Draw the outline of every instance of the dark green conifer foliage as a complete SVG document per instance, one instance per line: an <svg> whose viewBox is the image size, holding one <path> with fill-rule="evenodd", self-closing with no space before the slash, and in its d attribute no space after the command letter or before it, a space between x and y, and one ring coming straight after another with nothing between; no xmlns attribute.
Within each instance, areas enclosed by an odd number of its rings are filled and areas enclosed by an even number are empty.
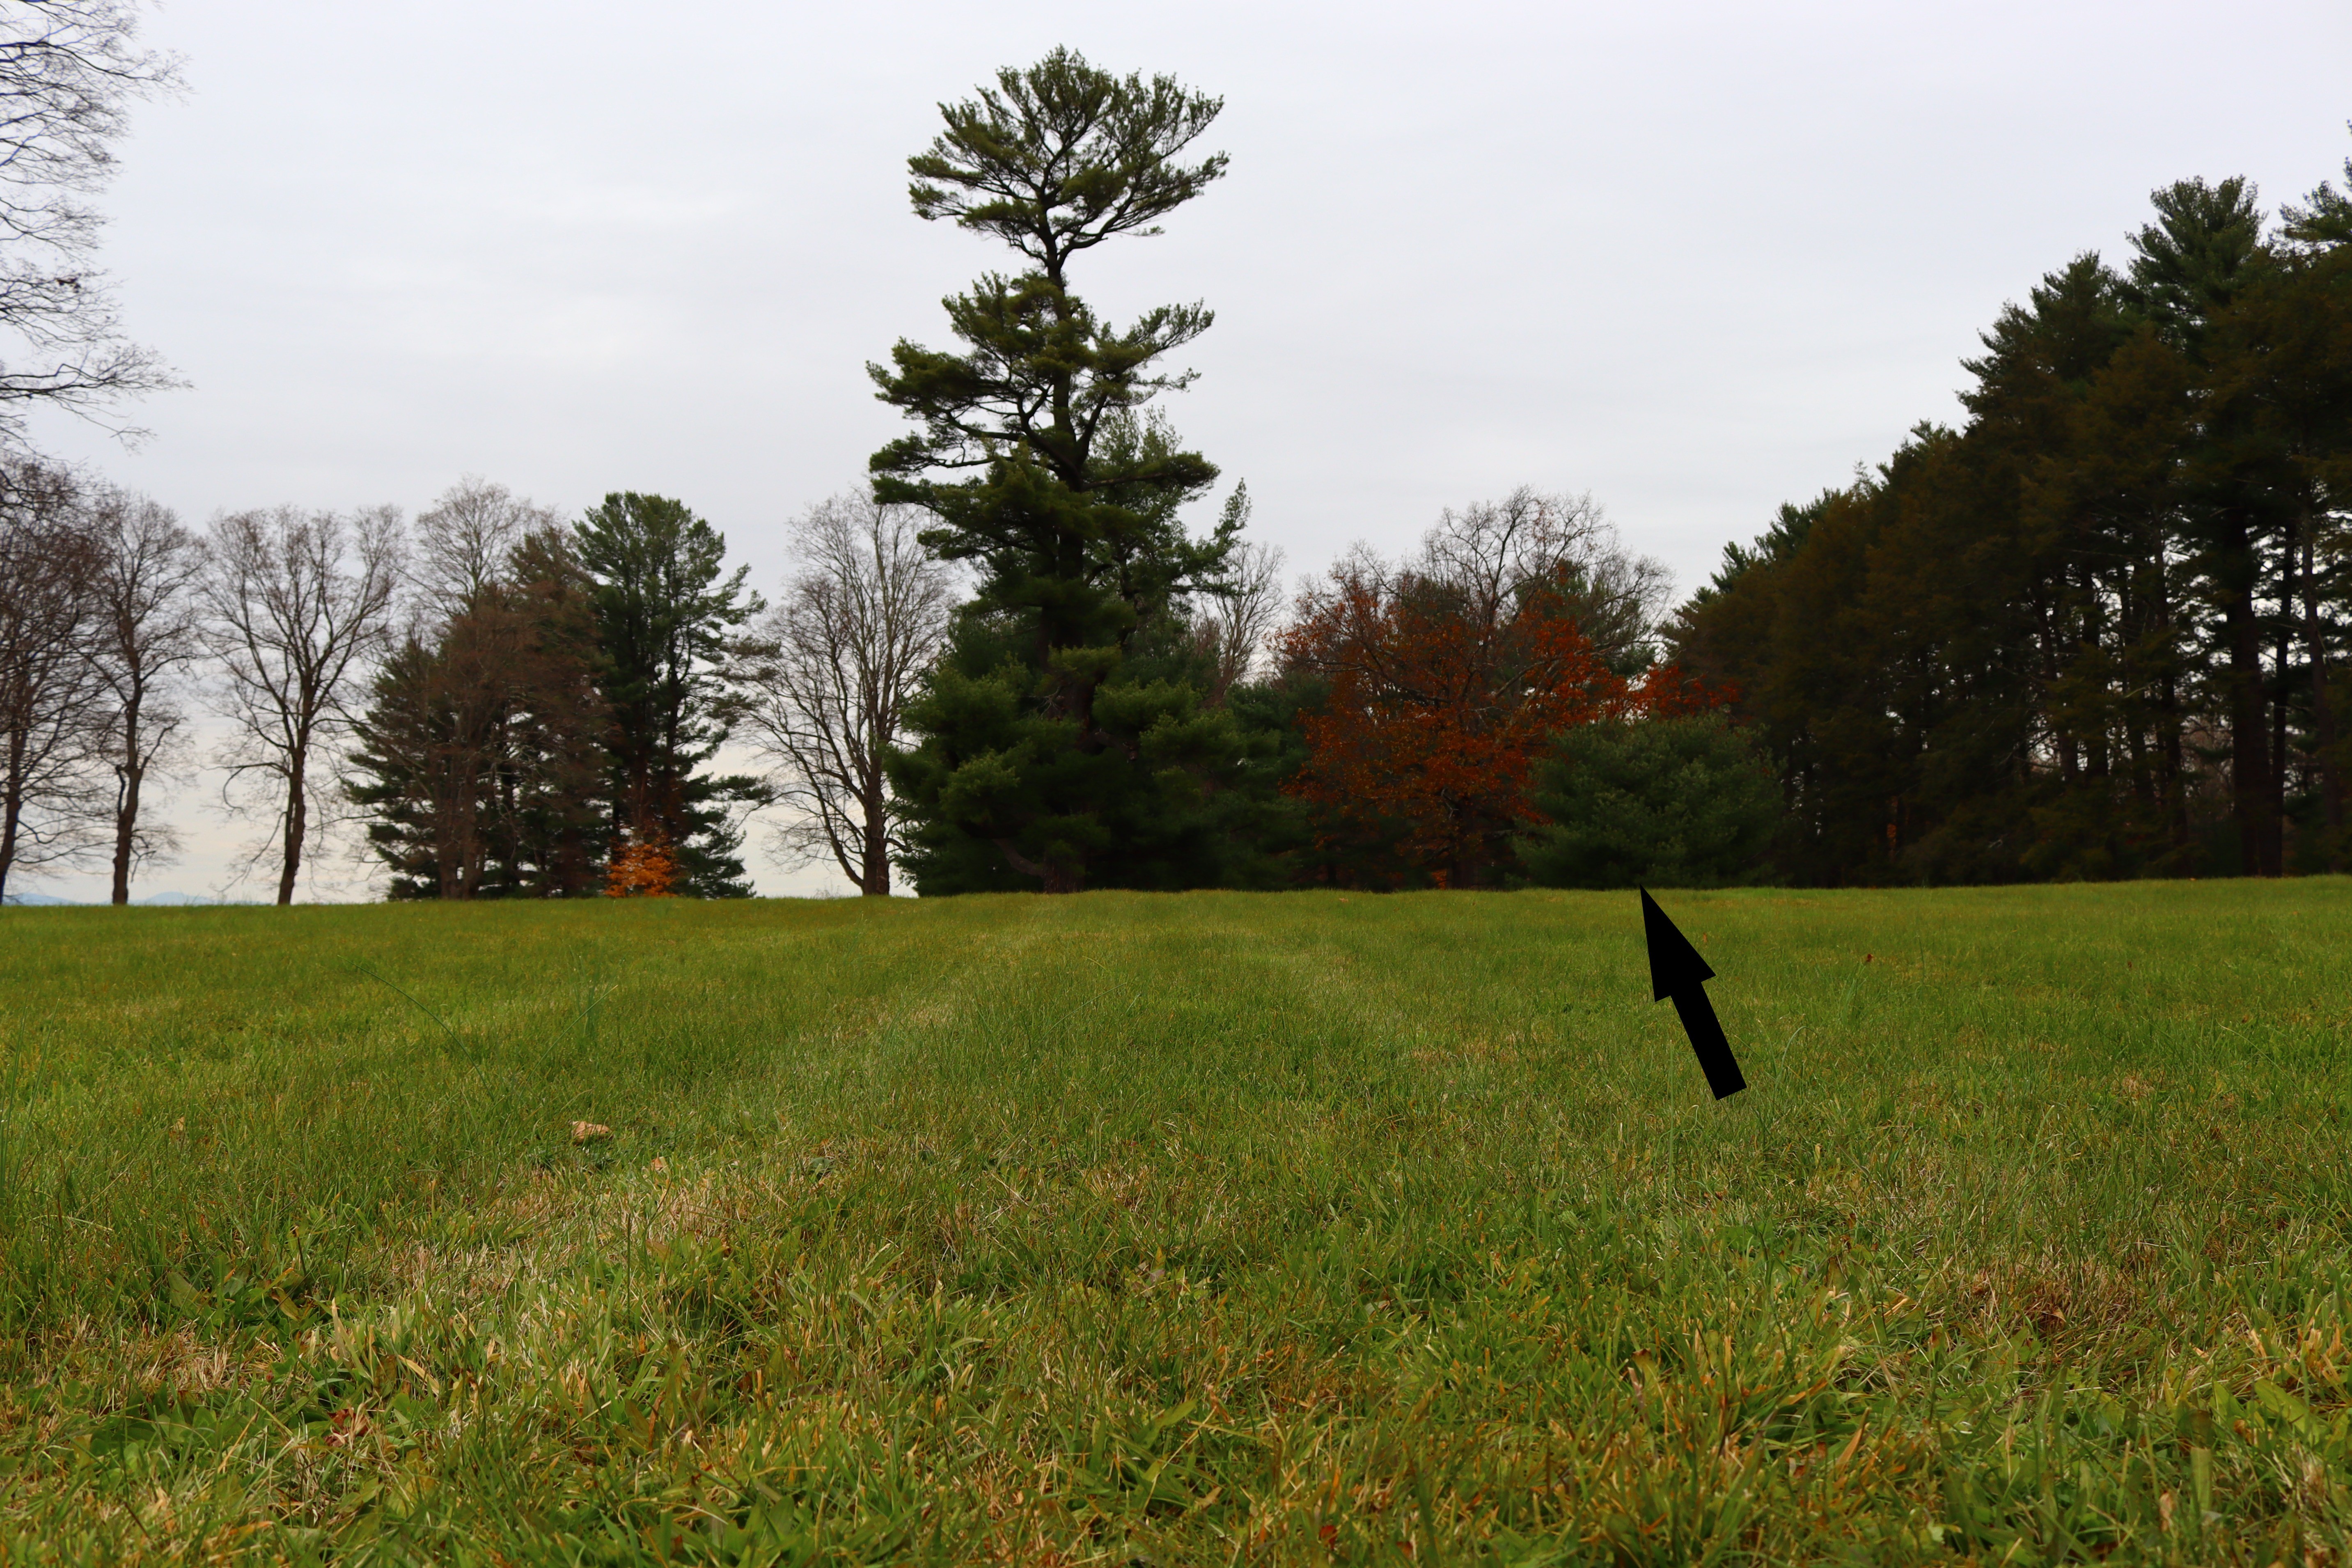
<svg viewBox="0 0 2352 1568"><path fill-rule="evenodd" d="M371 854L391 871L387 897L397 901L444 897L443 862L452 859L442 824L452 804L446 758L457 725L436 650L412 633L374 674L370 707L354 728L357 745L351 759L350 798L370 815L365 832Z"/></svg>
<svg viewBox="0 0 2352 1568"><path fill-rule="evenodd" d="M730 806L756 805L766 797L758 779L701 773L729 733L730 704L719 671L730 633L764 606L744 589L748 567L724 576L724 537L678 500L625 491L609 495L583 518L577 533L580 560L591 576L604 694L613 719L608 757L614 831L642 838L656 832L671 845L681 876L677 892L701 897L749 897L740 854L741 829Z"/></svg>
<svg viewBox="0 0 2352 1568"><path fill-rule="evenodd" d="M2249 469L2260 461L2260 438L2238 409L2210 409L2181 454L2186 484L2180 517L2201 592L2220 616L2214 632L2227 669L2215 671L2224 690L2231 744L2230 776L2240 865L2248 873L2276 876L2281 871L2283 775L2271 743L2272 697L2264 674L2263 561L2286 520L2274 496ZM2126 297L2206 380L2213 366L2216 330L2240 299L2261 282L2270 265L2252 185L2234 177L2209 186L2203 180L2182 181L2152 195L2158 217L2136 235Z"/></svg>
<svg viewBox="0 0 2352 1568"><path fill-rule="evenodd" d="M2329 182L2323 182L2300 204L2289 204L2282 208L2281 217L2285 237L2293 244L2310 251L2323 251L2352 245L2352 158L2347 158L2344 166L2346 190L2338 192Z"/></svg>
<svg viewBox="0 0 2352 1568"><path fill-rule="evenodd" d="M1538 885L1584 888L1712 886L1738 879L1755 870L1783 815L1780 787L1768 757L1719 711L1675 718L1593 723L1564 732L1538 771L1531 803L1549 820L1520 838L1517 847L1528 878Z"/></svg>
<svg viewBox="0 0 2352 1568"><path fill-rule="evenodd" d="M1177 512L1207 491L1218 472L1143 406L1192 379L1159 363L1207 329L1213 315L1201 304L1160 306L1122 329L1105 322L1068 287L1070 259L1118 234L1158 234L1156 222L1223 174L1224 158L1183 159L1221 105L1165 78L1115 77L1059 48L1027 70L1007 69L974 100L942 109L947 129L910 166L915 212L1002 239L1029 264L1016 276L988 275L945 304L961 353L897 343L890 366L869 366L881 395L920 426L873 457L877 499L924 506L940 521L923 541L941 556L978 566L978 591L927 694L906 715L913 741L892 763L893 784L914 825L911 870L925 893L1012 886L1070 892L1088 884L1171 887L1213 884L1228 875L1233 785L1249 745L1196 671L1171 655L1191 595L1214 591L1242 522L1235 504L1205 540L1188 535Z"/></svg>
<svg viewBox="0 0 2352 1568"><path fill-rule="evenodd" d="M358 724L351 797L372 816L366 832L371 851L392 871L389 895L395 900L583 896L599 889L606 835L604 757L610 730L597 679L599 661L586 578L562 530L545 528L520 539L497 575L437 623L418 627L376 674L370 707Z"/></svg>
<svg viewBox="0 0 2352 1568"><path fill-rule="evenodd" d="M605 750L612 738L611 714L601 685L602 656L589 577L570 531L552 527L530 532L517 544L509 566L512 603L529 628L536 657L529 670L530 706L513 726L511 745L521 764L500 805L517 824L517 837L530 850L513 881L535 896L576 897L600 893L606 858L610 809Z"/></svg>
<svg viewBox="0 0 2352 1568"><path fill-rule="evenodd" d="M2210 340L2202 426L2227 438L2230 467L2242 488L2259 499L2267 547L2257 564L2259 642L2269 658L2263 693L2270 702L2263 828L2280 838L2278 869L2342 869L2348 864L2344 773L2347 760L2340 712L2344 698L2336 666L2347 641L2347 587L2352 585L2352 551L2347 551L2346 517L2352 510L2352 237L2323 243L2326 228L2305 216L2333 194L2325 184L2288 228L2293 243L2274 250L2270 267L2217 322ZM2287 867L2284 840L2293 820L2303 865ZM2288 779L2307 758L2305 791L2292 791Z"/></svg>
<svg viewBox="0 0 2352 1568"><path fill-rule="evenodd" d="M2341 662L2352 633L2352 201L2323 184L2266 237L2251 185L2231 179L2160 189L2124 275L2082 256L2000 315L1970 370L1964 430L1921 431L1879 472L1802 511L1788 510L1755 547L1728 550L1724 570L1685 607L1674 636L1678 660L1696 674L1737 687L1741 709L1778 761L1791 815L1774 852L1781 873L1803 881L1978 880L2320 870L2347 863Z"/></svg>

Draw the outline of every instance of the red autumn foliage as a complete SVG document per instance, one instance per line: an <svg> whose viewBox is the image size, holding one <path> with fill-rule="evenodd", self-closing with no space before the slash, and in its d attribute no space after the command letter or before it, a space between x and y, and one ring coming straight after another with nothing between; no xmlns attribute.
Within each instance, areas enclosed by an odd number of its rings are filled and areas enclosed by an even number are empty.
<svg viewBox="0 0 2352 1568"><path fill-rule="evenodd" d="M1510 838L1541 818L1527 799L1532 767L1558 731L1599 720L1698 711L1722 700L1669 666L1629 681L1585 629L1595 619L1627 626L1628 566L1591 537L1602 525L1578 513L1566 520L1587 531L1567 532L1539 498L1518 498L1441 524L1414 569L1394 571L1361 552L1333 569L1328 585L1306 594L1281 648L1292 671L1328 679L1328 700L1300 720L1309 760L1286 788L1321 809L1325 847L1342 839L1392 850L1397 879L1415 872L1444 888L1490 885L1511 858ZM1532 500L1523 518L1506 509Z"/></svg>

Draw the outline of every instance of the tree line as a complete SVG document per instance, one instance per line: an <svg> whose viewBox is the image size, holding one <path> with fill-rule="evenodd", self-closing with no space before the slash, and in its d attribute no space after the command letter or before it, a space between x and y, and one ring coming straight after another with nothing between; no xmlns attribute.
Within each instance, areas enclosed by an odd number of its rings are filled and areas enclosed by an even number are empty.
<svg viewBox="0 0 2352 1568"><path fill-rule="evenodd" d="M2348 627L2347 516L2352 510L2352 199L2328 184L2269 216L2248 180L2185 181L2160 190L2119 268L2089 253L2048 274L1984 333L1959 428L1924 424L1876 473L1781 512L1757 541L1727 548L1720 571L1676 616L1667 644L1682 666L1739 693L1734 709L1770 752L1789 808L1763 867L1801 882L1964 881L2337 871L2346 868L2344 692L2332 669Z"/></svg>
<svg viewBox="0 0 2352 1568"><path fill-rule="evenodd" d="M342 513L290 507L224 514L197 533L155 502L28 458L0 465L0 895L13 874L111 861L113 902L127 902L133 871L174 844L149 810L152 781L190 771L192 702L200 699L223 723L214 753L224 805L268 827L251 859L273 871L278 903L292 902L308 857L356 812L395 897L565 896L593 892L654 866L659 889L714 897L743 894L739 806L766 801L761 781L699 772L727 732L730 707L710 664L730 632L759 608L710 525L668 498L616 493L574 524L479 479L460 483L408 527L393 507Z"/></svg>
<svg viewBox="0 0 2352 1568"><path fill-rule="evenodd" d="M958 106L911 170L914 209L1008 244L1022 264L948 301L952 353L901 342L874 380L918 429L874 456L875 495L929 519L921 542L977 574L885 765L921 888L1618 885L1634 880L1964 881L2341 870L2346 862L2344 697L2329 674L2347 632L2347 496L2352 496L2352 195L2326 184L2269 216L2244 179L2165 187L2119 269L2089 254L2050 275L1985 332L1960 429L1925 426L1874 475L1782 512L1684 605L1666 611L1662 574L1622 549L1589 502L1526 494L1447 514L1406 561L1356 552L1298 596L1260 664L1214 660L1222 620L1266 621L1242 584L1247 498L1238 486L1205 536L1175 521L1218 477L1152 405L1192 380L1165 360L1212 325L1203 305L1167 305L1116 327L1074 292L1073 263L1119 235L1144 234L1223 174L1224 158L1187 153L1220 107L1168 79L1113 78L1063 52Z"/></svg>
<svg viewBox="0 0 2352 1568"><path fill-rule="evenodd" d="M746 823L765 808L782 859L833 866L860 893L1225 887L1475 888L1746 881L1946 881L2341 868L2345 745L2329 666L2344 637L2352 204L2328 185L2267 219L2245 181L2168 187L2120 271L2088 255L2051 275L1987 331L1959 430L1924 426L1876 474L1781 513L1684 605L1588 498L1522 490L1450 510L1401 558L1360 548L1293 589L1279 552L1253 537L1249 492L1182 440L1162 402L1195 379L1171 359L1214 323L1200 301L1107 321L1077 289L1096 247L1149 237L1224 175L1226 157L1196 150L1223 106L1168 77L1117 76L1060 49L955 103L909 169L912 210L1006 246L1014 262L946 300L950 348L901 340L868 374L909 429L872 456L866 482L793 520L791 569L772 606L752 591L716 529L677 499L623 491L568 521L485 480L467 479L406 526L394 510L228 513L198 536L152 503L27 457L0 468L0 732L8 745L0 872L112 855L118 902L139 860L169 847L141 805L151 772L184 764L187 700L198 689L227 722L225 798L266 821L281 903L332 826L354 821L395 899L743 894Z"/></svg>
<svg viewBox="0 0 2352 1568"><path fill-rule="evenodd" d="M943 111L944 130L909 164L913 210L1006 245L1016 262L946 301L952 350L902 340L870 373L878 395L914 426L870 459L874 502L917 519L916 542L965 573L970 595L943 612L937 652L902 703L903 731L876 747L903 865L922 892L1103 888L1498 886L1532 877L1580 882L1620 877L1630 863L1721 878L1753 850L1773 813L1769 777L1751 744L1719 714L1724 696L1659 659L1664 574L1626 550L1590 500L1517 493L1443 515L1414 557L1392 563L1359 550L1286 607L1277 555L1247 538L1250 498L1237 482L1199 533L1181 516L1214 496L1220 470L1184 443L1158 401L1195 379L1169 360L1213 325L1204 303L1163 304L1121 324L1104 320L1078 293L1075 274L1097 246L1149 235L1225 174L1226 156L1193 150L1223 106L1169 78L1118 77L1059 49ZM1562 745L1572 731L1615 787L1579 796Z"/></svg>
<svg viewBox="0 0 2352 1568"><path fill-rule="evenodd" d="M793 569L772 607L725 567L725 540L678 500L622 491L570 521L484 480L466 480L407 526L394 510L235 512L194 534L152 504L34 463L0 504L11 547L62 590L37 637L79 684L23 666L58 741L10 794L17 865L86 858L108 799L126 824L141 818L122 752L100 581L128 557L108 518L145 517L163 542L143 724L176 738L194 690L230 721L225 797L263 821L281 903L334 825L354 820L395 899L741 894L747 816L780 806L779 854L832 864L862 893L885 894L903 874L923 893L1097 888L1496 886L1529 877L1606 880L1632 859L1721 877L1755 836L1769 778L1708 690L1658 662L1664 574L1626 550L1590 499L1519 492L1445 513L1409 560L1355 552L1290 604L1279 552L1249 538L1250 497L1183 441L1156 400L1192 381L1166 360L1212 326L1205 305L1166 305L1114 325L1086 303L1073 273L1097 245L1146 235L1223 176L1226 159L1191 152L1222 106L1167 78L1118 77L1059 50L946 110L941 135L910 163L914 211L1006 243L1021 263L948 301L952 351L900 342L872 378L913 429L873 457L868 487L815 506L793 524ZM1606 831L1571 832L1561 803L1612 765L1622 786L1597 806ZM1567 731L1600 749L1586 770L1565 764ZM759 771L717 771L729 742ZM1182 513L1208 500L1216 521L1196 533Z"/></svg>

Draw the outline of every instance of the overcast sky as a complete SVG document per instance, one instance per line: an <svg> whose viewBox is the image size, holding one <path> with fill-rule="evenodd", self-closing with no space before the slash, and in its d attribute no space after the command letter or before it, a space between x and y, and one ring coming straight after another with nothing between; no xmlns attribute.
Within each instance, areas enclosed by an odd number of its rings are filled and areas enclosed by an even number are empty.
<svg viewBox="0 0 2352 1568"><path fill-rule="evenodd" d="M1010 254L908 211L904 160L934 134L938 102L1065 42L1107 68L1171 72L1227 104L1206 143L1232 154L1231 174L1152 237L1084 258L1074 282L1115 318L1162 300L1204 299L1218 324L1185 354L1202 379L1168 406L1180 432L1254 494L1257 531L1312 571L1355 540L1402 550L1443 508L1528 485L1591 495L1688 589L1772 513L1882 459L1918 420L1957 420L1959 362L2002 304L2083 249L2118 255L2158 184L2247 174L2273 205L2337 176L2352 143L2352 8L2340 0L1922 5L1300 5L601 4L172 0L144 36L185 56L186 97L142 108L106 207L125 321L194 384L135 411L153 437L131 453L69 420L40 424L36 438L203 521L217 510L272 504L424 506L464 473L478 473L573 513L620 488L675 494L709 517L770 591L791 514L862 479L866 456L900 429L863 374L900 336L944 343L940 300ZM168 805L192 851L146 889L219 887L239 834L203 813L201 782ZM821 889L824 877L782 878L751 854L764 891ZM96 879L57 879L47 891L102 898Z"/></svg>

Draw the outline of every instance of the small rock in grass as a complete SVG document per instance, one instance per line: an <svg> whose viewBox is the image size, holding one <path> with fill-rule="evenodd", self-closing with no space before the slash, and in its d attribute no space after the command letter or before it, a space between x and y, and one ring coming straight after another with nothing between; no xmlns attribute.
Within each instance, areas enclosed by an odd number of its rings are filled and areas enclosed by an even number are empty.
<svg viewBox="0 0 2352 1568"><path fill-rule="evenodd" d="M611 1136L611 1127L583 1121L574 1121L572 1125L572 1140L576 1144L583 1144Z"/></svg>

